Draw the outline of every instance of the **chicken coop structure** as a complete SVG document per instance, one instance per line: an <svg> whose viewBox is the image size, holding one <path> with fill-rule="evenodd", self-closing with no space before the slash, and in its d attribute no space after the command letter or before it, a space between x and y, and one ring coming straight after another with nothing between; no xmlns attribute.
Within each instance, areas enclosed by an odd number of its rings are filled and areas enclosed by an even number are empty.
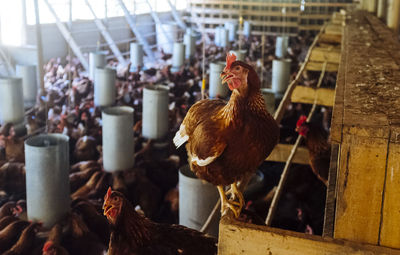
<svg viewBox="0 0 400 255"><path fill-rule="evenodd" d="M160 254L164 251L197 255L196 246L206 239L209 246L200 247L214 255L303 254L400 254L400 41L400 0L94 0L23 0L6 2L21 5L21 21L12 21L0 0L0 254L47 254L56 248L64 254L85 255L103 255L110 251L110 232L116 233L123 238L133 223L144 229L144 233L134 233L136 248ZM236 60L227 52L232 52L255 71L260 78L271 122L280 126L281 138L273 149L253 176L247 176L237 184L246 201L237 218L229 209L219 213L218 189L198 178L190 169L186 150L174 148L175 136L182 146L189 138L181 124L193 104L207 97L229 99L231 91L221 83L221 73ZM321 203L318 234L307 224L295 230L284 224L273 224L285 199L284 192L292 170L297 167L301 170L307 185L322 194L315 203ZM299 131L298 120L308 122L317 116L329 133L328 177L325 181L312 168L312 151ZM265 79L273 78L274 61L286 62L284 93L274 92ZM15 29L11 24L19 22L22 34L20 46L8 45ZM262 218L248 197L262 192ZM288 209L296 221L305 215L300 202ZM132 216L118 221L123 206ZM251 32L245 36L244 22L251 25ZM188 234L197 237L195 244L187 242ZM258 188L255 194L245 194L250 186ZM122 240L121 250L133 248ZM224 38L217 38L218 29L223 29ZM197 158L197 163L205 164L206 159ZM207 118L210 112L199 113ZM235 195L232 185L231 196Z"/></svg>

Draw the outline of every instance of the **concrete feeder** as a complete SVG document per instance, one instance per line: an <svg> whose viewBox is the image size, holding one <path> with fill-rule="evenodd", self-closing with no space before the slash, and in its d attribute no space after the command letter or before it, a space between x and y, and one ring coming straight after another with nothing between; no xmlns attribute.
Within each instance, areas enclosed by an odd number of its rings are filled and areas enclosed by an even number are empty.
<svg viewBox="0 0 400 255"><path fill-rule="evenodd" d="M194 55L195 51L196 42L196 38L195 35L192 34L191 30L188 29L187 33L184 36L185 54L185 58L188 59Z"/></svg>
<svg viewBox="0 0 400 255"><path fill-rule="evenodd" d="M134 164L134 143L133 120L133 115L134 109L126 106L122 106L120 107L111 107L107 108L102 111L102 129L103 151L103 166L105 171L110 172L125 170L132 168Z"/></svg>
<svg viewBox="0 0 400 255"><path fill-rule="evenodd" d="M220 75L223 70L225 66L225 62L217 62L215 63L210 63L209 85L209 94L210 98L216 98L217 96L221 98L225 98L228 96L229 90L227 86L222 84L222 79L221 81Z"/></svg>
<svg viewBox="0 0 400 255"><path fill-rule="evenodd" d="M108 68L96 68L94 82L94 104L97 106L110 106L115 103L116 91L115 83L116 79L116 71L112 69Z"/></svg>
<svg viewBox="0 0 400 255"><path fill-rule="evenodd" d="M235 42L233 41L237 40L237 36L238 24L236 23L231 22L227 22L226 24L225 22L225 28L228 29L229 33L229 42Z"/></svg>
<svg viewBox="0 0 400 255"><path fill-rule="evenodd" d="M69 137L61 134L49 134L45 135L39 135L32 137L25 141L26 184L27 208L28 219L33 221L36 220L42 222L45 228L50 228L67 214L70 209L70 196L69 173Z"/></svg>
<svg viewBox="0 0 400 255"><path fill-rule="evenodd" d="M195 174L190 170L188 164L180 169L179 174L179 224L198 230L200 229L207 219L219 198L219 194L217 188L213 185L196 178ZM217 217L211 223L211 225L207 233L213 236L218 236L219 218L221 217Z"/></svg>
<svg viewBox="0 0 400 255"><path fill-rule="evenodd" d="M219 47L223 47L224 48L229 47L230 43L229 42L229 31L225 28L220 28L220 43Z"/></svg>
<svg viewBox="0 0 400 255"><path fill-rule="evenodd" d="M150 139L159 140L165 138L168 133L169 127L169 87L161 85L149 85L144 88L143 95L143 103L142 126L142 135L146 138Z"/></svg>
<svg viewBox="0 0 400 255"><path fill-rule="evenodd" d="M262 87L261 91L264 100L265 106L268 112L272 115L274 114L275 110L275 97L274 93L271 89L263 88Z"/></svg>
<svg viewBox="0 0 400 255"><path fill-rule="evenodd" d="M276 97L280 97L283 93L284 94L289 84L290 79L290 75L291 59L283 59L281 60L273 60L272 67L272 90L275 94Z"/></svg>
<svg viewBox="0 0 400 255"><path fill-rule="evenodd" d="M24 110L23 91L22 78L12 77L0 77L0 124L11 123L16 124L22 122L24 119Z"/></svg>
<svg viewBox="0 0 400 255"><path fill-rule="evenodd" d="M184 64L185 56L185 44L176 42L174 44L172 60L172 65L171 72L178 72Z"/></svg>
<svg viewBox="0 0 400 255"><path fill-rule="evenodd" d="M143 45L136 42L130 44L130 62L131 60L130 72L138 72L139 70L143 65Z"/></svg>
<svg viewBox="0 0 400 255"><path fill-rule="evenodd" d="M176 23L166 23L164 24L157 24L156 27L156 33L157 45L159 49L163 49L164 52L168 54L172 54L173 52L174 43L173 42L177 40L178 34L178 27Z"/></svg>
<svg viewBox="0 0 400 255"><path fill-rule="evenodd" d="M27 107L33 107L36 102L37 93L38 89L37 82L37 69L36 65L16 65L16 76L22 78L23 95L24 101L24 106Z"/></svg>
<svg viewBox="0 0 400 255"><path fill-rule="evenodd" d="M287 52L288 45L289 39L289 37L288 36L280 36L276 38L276 40L275 53L276 57L280 58L284 58L286 56Z"/></svg>
<svg viewBox="0 0 400 255"><path fill-rule="evenodd" d="M107 64L106 59L106 52L99 51L97 52L90 52L89 55L89 78L94 81L96 68L104 68L106 65Z"/></svg>
<svg viewBox="0 0 400 255"><path fill-rule="evenodd" d="M251 32L251 22L249 21L244 21L243 26L243 35L248 38L249 36L250 38Z"/></svg>
<svg viewBox="0 0 400 255"><path fill-rule="evenodd" d="M220 47L221 43L221 27L218 26L214 28L214 42L216 46Z"/></svg>
<svg viewBox="0 0 400 255"><path fill-rule="evenodd" d="M230 53L232 53L236 56L236 60L244 61L245 60L246 50L231 50Z"/></svg>

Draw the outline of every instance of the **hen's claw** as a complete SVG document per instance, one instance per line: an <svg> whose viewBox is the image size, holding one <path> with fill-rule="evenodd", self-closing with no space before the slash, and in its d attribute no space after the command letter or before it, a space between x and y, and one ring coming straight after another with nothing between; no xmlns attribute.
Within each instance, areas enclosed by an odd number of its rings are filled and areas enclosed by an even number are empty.
<svg viewBox="0 0 400 255"><path fill-rule="evenodd" d="M224 215L227 207L228 208L234 213L235 218L238 218L243 207L244 203L244 199L242 194L237 188L236 183L231 184L231 189L226 192L224 191L223 186L217 186L221 197L221 214ZM229 200L227 199L226 194L230 194L231 195Z"/></svg>

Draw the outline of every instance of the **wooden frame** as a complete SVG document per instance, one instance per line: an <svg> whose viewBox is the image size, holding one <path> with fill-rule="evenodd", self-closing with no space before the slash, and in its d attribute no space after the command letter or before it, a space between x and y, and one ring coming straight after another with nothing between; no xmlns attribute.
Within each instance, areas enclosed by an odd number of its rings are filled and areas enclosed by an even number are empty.
<svg viewBox="0 0 400 255"><path fill-rule="evenodd" d="M316 100L317 105L332 107L334 104L335 89L324 88L320 88L316 89L311 87L301 86L296 86L293 92L291 97L291 101L294 103L298 103L313 104L316 97L317 102Z"/></svg>

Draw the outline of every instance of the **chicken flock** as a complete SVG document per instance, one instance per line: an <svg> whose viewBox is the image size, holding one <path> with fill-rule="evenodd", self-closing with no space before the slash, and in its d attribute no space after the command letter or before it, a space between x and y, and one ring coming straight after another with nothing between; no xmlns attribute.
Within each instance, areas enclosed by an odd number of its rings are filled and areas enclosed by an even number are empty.
<svg viewBox="0 0 400 255"><path fill-rule="evenodd" d="M177 73L170 73L170 56L163 56L158 65L139 73L129 73L129 67L118 72L116 105L127 105L134 108L135 164L133 169L111 174L104 171L102 165L101 111L93 105L93 82L83 75L82 65L75 59L66 58L66 65L61 65L61 59L52 59L44 66L46 91L38 97L36 105L26 112L27 127L23 131L9 124L0 127L0 254L86 254L126 254L113 250L108 247L117 238L115 233L119 221L113 222L103 209L108 209L106 201L113 196L118 197L129 211L129 215L145 226L151 226L134 254L196 254L197 245L180 246L185 236L191 236L211 249L204 254L216 254L215 239L173 224L178 223L179 193L177 188L179 167L191 163L183 149L176 150L172 140L192 105L201 99L200 87L202 74L201 65L202 45L197 46L196 57ZM24 139L43 132L67 134L70 138L70 170L71 212L49 230L43 228L39 222L27 222L26 209L24 150ZM289 178L287 186L274 226L304 232L321 234L321 204L324 205L326 174L314 167L296 165L291 168L293 179ZM142 91L146 84L166 84L170 89L168 149L161 152L155 147L153 141L144 139L141 135ZM262 188L246 191L241 202L242 214L236 216L241 220L258 224L263 224L273 188L277 183L282 167L281 163L264 162L258 169L264 176ZM245 62L260 74L260 67L265 67L263 81L270 81L272 61L274 53L274 38L266 38L264 65L260 65L261 53L261 41L259 37L252 37L242 43L242 47L249 49ZM307 105L291 104L280 124L279 143L293 143L297 135L295 129L298 118L310 109ZM308 34L292 38L287 57L292 58L292 76L296 72L298 65L304 58L313 36ZM206 47L206 67L213 61L225 59L226 50L213 46ZM330 109L324 108L314 117L325 133L329 130ZM315 86L314 78L317 74L311 72L303 74L304 86ZM334 86L335 76L334 72L327 75L325 86ZM172 233L176 239L167 244L159 241ZM118 62L111 60L108 65L117 66ZM313 133L311 124L308 129L308 134ZM126 221L124 213L119 220ZM107 192L110 186L112 191Z"/></svg>

